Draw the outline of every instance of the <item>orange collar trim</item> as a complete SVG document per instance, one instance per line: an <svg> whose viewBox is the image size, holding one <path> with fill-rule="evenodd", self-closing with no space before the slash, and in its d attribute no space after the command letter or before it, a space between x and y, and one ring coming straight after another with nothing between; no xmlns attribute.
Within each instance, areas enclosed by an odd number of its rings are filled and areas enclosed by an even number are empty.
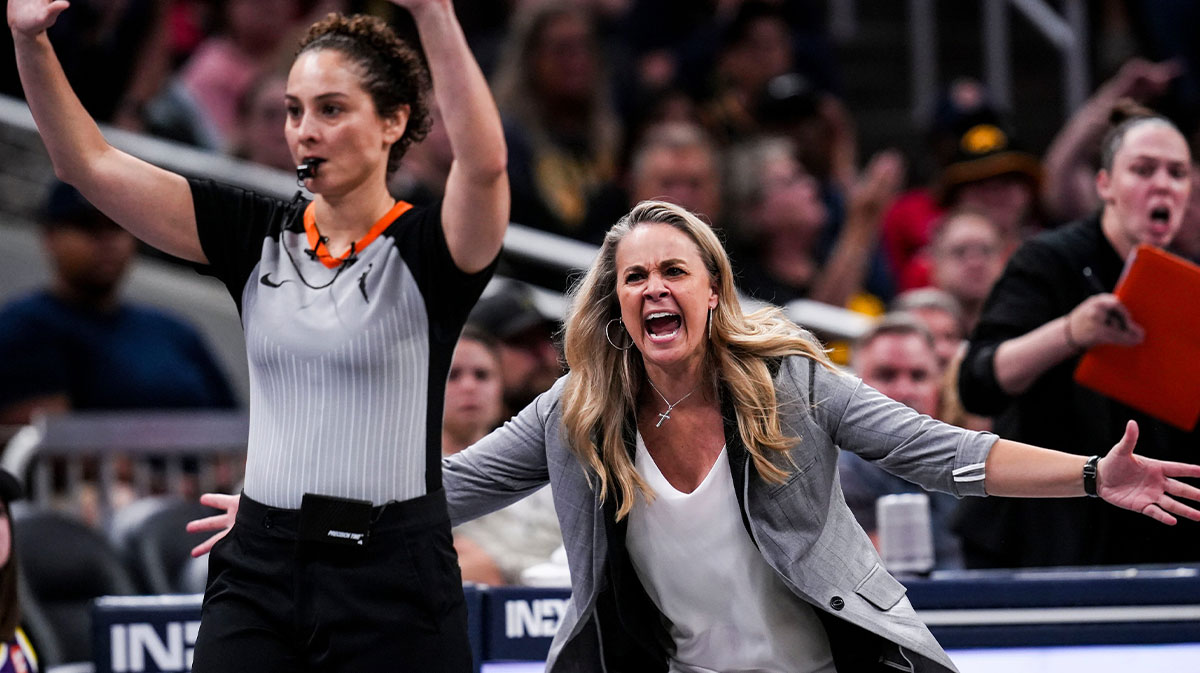
<svg viewBox="0 0 1200 673"><path fill-rule="evenodd" d="M317 260L329 268L335 268L341 265L352 253L360 253L368 246L390 225L402 215L413 207L411 203L403 201L397 201L393 207L379 219L363 237L353 243L352 247L340 256L335 257L330 254L328 247L322 239L317 228L315 220L315 202L310 202L305 210L303 220L309 248L315 252Z"/></svg>

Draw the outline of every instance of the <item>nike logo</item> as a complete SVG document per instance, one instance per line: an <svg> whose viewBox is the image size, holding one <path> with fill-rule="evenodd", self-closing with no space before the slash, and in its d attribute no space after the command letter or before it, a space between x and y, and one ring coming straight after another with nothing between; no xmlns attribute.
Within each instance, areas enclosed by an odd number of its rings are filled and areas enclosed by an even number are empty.
<svg viewBox="0 0 1200 673"><path fill-rule="evenodd" d="M277 288L281 287L283 283L289 282L286 278L284 281L276 282L271 280L269 272L260 277L260 283L265 286L273 288Z"/></svg>

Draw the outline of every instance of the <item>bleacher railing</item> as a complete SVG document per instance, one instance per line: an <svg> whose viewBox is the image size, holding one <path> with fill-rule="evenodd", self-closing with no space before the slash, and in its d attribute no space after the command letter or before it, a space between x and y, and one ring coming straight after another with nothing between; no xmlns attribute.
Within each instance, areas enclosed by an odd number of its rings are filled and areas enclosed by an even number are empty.
<svg viewBox="0 0 1200 673"><path fill-rule="evenodd" d="M1090 81L1087 56L1088 44L1087 10L1085 0L1061 0L1061 15L1044 0L982 0L983 18L981 28L983 47L985 82L988 90L1002 109L1012 109L1011 36L1009 9L1018 12L1058 51L1062 59L1062 82L1064 119L1070 116L1086 99ZM930 119L940 85L937 65L938 36L936 17L937 0L909 0L909 17L912 100L912 118L919 122Z"/></svg>
<svg viewBox="0 0 1200 673"><path fill-rule="evenodd" d="M125 493L132 499L158 494L173 494L190 500L203 492L232 489L242 481L249 424L247 416L240 412L206 411L143 411L139 412L80 412L40 416L11 437L0 459L0 466L27 481L30 501L36 506L54 507L80 513L85 504L79 500L86 489L96 494L95 524L107 521L116 506L116 494Z"/></svg>

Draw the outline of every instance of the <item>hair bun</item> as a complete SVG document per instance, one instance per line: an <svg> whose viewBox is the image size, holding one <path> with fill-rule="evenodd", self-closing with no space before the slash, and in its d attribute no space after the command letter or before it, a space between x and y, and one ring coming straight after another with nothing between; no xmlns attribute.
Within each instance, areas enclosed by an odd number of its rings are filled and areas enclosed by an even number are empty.
<svg viewBox="0 0 1200 673"><path fill-rule="evenodd" d="M1116 126L1133 119L1160 116L1155 111L1131 98L1124 97L1117 100L1110 112L1109 117L1109 125Z"/></svg>

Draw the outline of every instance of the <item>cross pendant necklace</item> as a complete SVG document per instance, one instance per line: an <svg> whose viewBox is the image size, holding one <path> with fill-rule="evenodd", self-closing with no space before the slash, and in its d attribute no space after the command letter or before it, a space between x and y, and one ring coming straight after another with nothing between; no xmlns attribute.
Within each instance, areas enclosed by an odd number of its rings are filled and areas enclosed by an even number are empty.
<svg viewBox="0 0 1200 673"><path fill-rule="evenodd" d="M656 428L660 427L664 421L670 419L670 414L673 409L693 394L700 386L700 382L689 392L673 404L669 402L665 396L656 387L651 379L647 375L647 380L652 389L655 391L667 406L666 411L658 413L659 419L655 426Z"/></svg>

